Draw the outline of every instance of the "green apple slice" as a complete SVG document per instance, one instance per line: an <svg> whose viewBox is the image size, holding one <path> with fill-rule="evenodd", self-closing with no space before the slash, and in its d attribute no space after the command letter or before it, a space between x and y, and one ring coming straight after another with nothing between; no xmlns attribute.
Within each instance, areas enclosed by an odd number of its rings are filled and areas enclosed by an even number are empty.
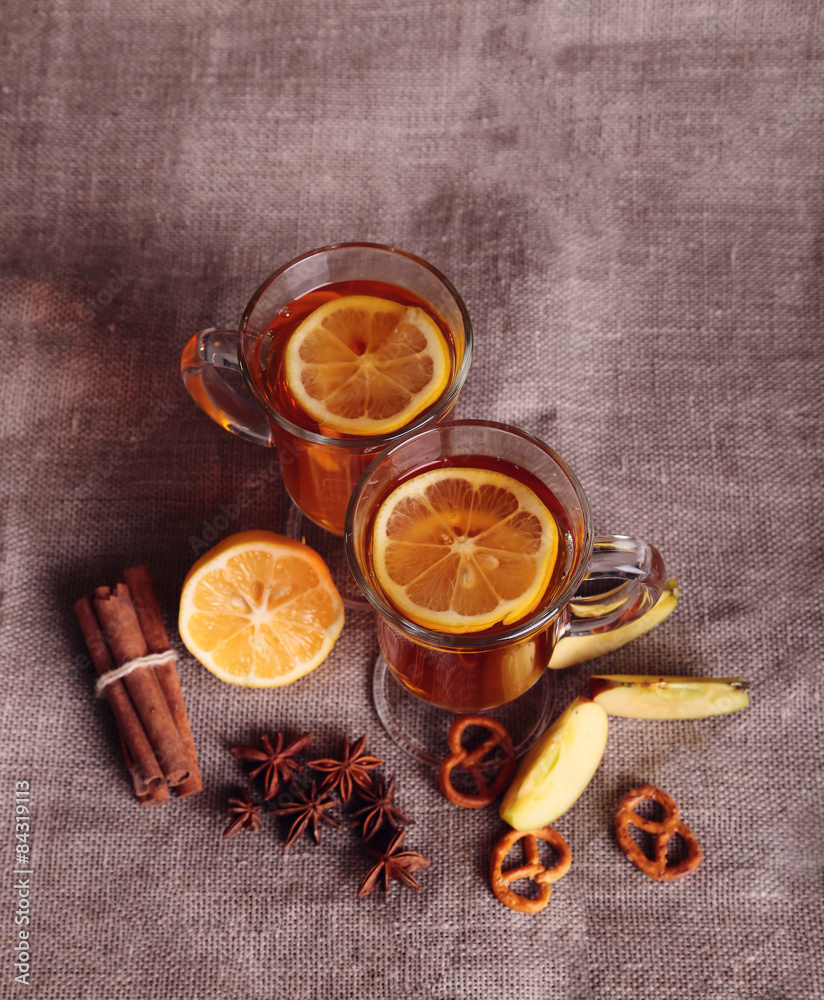
<svg viewBox="0 0 824 1000"><path fill-rule="evenodd" d="M676 607L680 593L680 589L675 579L669 579L655 605L637 620L604 632L578 636L564 636L557 642L548 665L550 669L561 669L581 664L617 649L639 637L663 622Z"/></svg>
<svg viewBox="0 0 824 1000"><path fill-rule="evenodd" d="M603 707L609 715L631 718L658 720L695 719L731 713L746 707L749 703L748 683L742 678L670 677L636 675L598 675L590 678L590 690L593 700Z"/></svg>
<svg viewBox="0 0 824 1000"><path fill-rule="evenodd" d="M602 707L589 699L577 697L525 756L513 781L505 794L500 807L500 816L516 830L537 829L553 822L572 807L590 783L603 757L608 733L608 715Z"/></svg>

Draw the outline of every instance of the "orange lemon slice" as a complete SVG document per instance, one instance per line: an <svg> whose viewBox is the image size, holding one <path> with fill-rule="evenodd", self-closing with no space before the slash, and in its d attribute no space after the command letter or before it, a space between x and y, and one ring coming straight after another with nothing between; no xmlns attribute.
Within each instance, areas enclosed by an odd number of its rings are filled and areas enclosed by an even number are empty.
<svg viewBox="0 0 824 1000"><path fill-rule="evenodd" d="M403 427L438 399L447 387L451 372L451 355L444 335L433 319L421 309L374 296L356 295L336 298L319 307L303 320L289 339L284 355L284 377L296 402L325 429L353 435L385 434Z"/></svg>
<svg viewBox="0 0 824 1000"><path fill-rule="evenodd" d="M452 633L480 631L499 623L510 624L536 608L549 583L558 552L558 529L549 511L534 492L518 480L498 472L479 468L441 468L422 473L399 485L380 506L374 525L372 541L376 579L389 600L412 621L432 629Z"/></svg>
<svg viewBox="0 0 824 1000"><path fill-rule="evenodd" d="M247 531L230 536L202 556L189 571L182 588L178 628L184 645L205 667L225 682L251 687L270 687L288 684L316 668L329 654L344 625L343 603L324 562L317 553L297 541L266 531Z"/></svg>

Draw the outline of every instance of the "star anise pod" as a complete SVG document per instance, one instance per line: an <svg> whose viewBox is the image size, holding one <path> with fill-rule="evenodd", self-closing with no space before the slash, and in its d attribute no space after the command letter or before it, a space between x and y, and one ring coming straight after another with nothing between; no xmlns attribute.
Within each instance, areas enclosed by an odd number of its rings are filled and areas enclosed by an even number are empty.
<svg viewBox="0 0 824 1000"><path fill-rule="evenodd" d="M262 820L260 814L261 806L253 803L248 791L243 788L237 796L228 798L228 811L235 817L224 832L223 837L230 838L234 836L242 829L252 832L256 832L260 828Z"/></svg>
<svg viewBox="0 0 824 1000"><path fill-rule="evenodd" d="M388 891L392 878L408 888L418 890L423 888L410 873L427 868L431 862L416 852L400 850L407 832L404 828L395 835L383 853L368 847L369 854L378 861L370 870L361 883L358 892L358 898L370 894L381 879L384 892Z"/></svg>
<svg viewBox="0 0 824 1000"><path fill-rule="evenodd" d="M355 744L350 747L349 738L345 734L340 761L332 758L310 761L309 766L327 774L321 789L330 790L338 788L342 801L347 804L355 785L361 788L368 788L370 784L368 771L381 765L382 761L376 757L363 754L366 736L362 736Z"/></svg>
<svg viewBox="0 0 824 1000"><path fill-rule="evenodd" d="M298 801L270 811L276 816L295 816L284 846L285 851L303 834L311 820L313 836L316 844L320 844L320 823L323 822L334 828L340 828L341 822L327 812L337 804L329 792L322 790L318 792L314 781L308 794L296 784L293 789Z"/></svg>
<svg viewBox="0 0 824 1000"><path fill-rule="evenodd" d="M278 733L275 746L273 748L267 733L260 737L264 750L253 747L241 746L231 747L230 751L236 758L247 761L258 762L258 766L249 772L252 779L263 773L265 790L264 797L267 801L276 795L281 784L281 779L286 783L291 777L293 772L299 773L304 765L292 758L308 746L312 738L311 733L305 733L284 748L282 733Z"/></svg>
<svg viewBox="0 0 824 1000"><path fill-rule="evenodd" d="M366 804L350 814L353 818L352 827L357 827L362 820L362 836L365 842L369 840L386 824L396 831L403 826L414 826L414 821L401 812L392 804L394 799L396 780L393 775L387 786L382 776L376 775L370 781L370 788L359 788L359 796Z"/></svg>

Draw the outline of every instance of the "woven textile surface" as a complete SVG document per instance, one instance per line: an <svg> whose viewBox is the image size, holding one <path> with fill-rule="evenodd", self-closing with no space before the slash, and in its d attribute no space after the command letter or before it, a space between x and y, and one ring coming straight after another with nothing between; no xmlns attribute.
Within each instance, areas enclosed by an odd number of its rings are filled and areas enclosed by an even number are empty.
<svg viewBox="0 0 824 1000"><path fill-rule="evenodd" d="M0 837L5 841L0 997L130 1000L298 998L674 998L780 1000L824 996L824 807L821 659L824 637L822 579L822 191L824 187L824 13L819 2L448 0L342 2L7 0L3 9L0 171L0 421L1 709ZM189 336L208 325L236 328L246 302L266 275L304 251L343 239L388 243L427 258L459 288L473 322L476 353L455 415L511 422L553 445L580 477L599 533L630 532L659 546L683 593L671 619L635 643L561 677L558 698L572 698L592 672L743 676L752 682L752 705L736 715L689 722L612 721L606 756L589 790L555 825L571 844L573 865L540 915L514 914L494 899L486 875L490 849L507 828L493 808L468 812L446 804L432 772L403 754L379 725L369 687L378 644L370 615L353 612L325 665L292 686L270 692L225 686L185 653L175 624L181 584L203 541L246 528L282 529L290 506L271 453L226 433L194 407L179 378L179 356ZM419 876L423 889L355 897L369 862L352 831L326 829L319 848L307 836L284 853L284 831L270 818L259 833L223 840L227 795L248 781L227 747L281 731L292 737L309 729L319 756L335 753L344 733L361 736L398 779L398 805L417 820L406 842L433 862ZM138 562L149 565L179 665L206 788L199 796L141 810L128 782L110 709L95 697L72 601ZM615 804L630 787L647 781L670 792L705 851L702 867L683 882L656 884L628 863L611 834ZM15 876L15 781L31 786L30 876ZM30 929L30 985L15 981L20 929ZM21 877L30 879L26 925L18 923Z"/></svg>

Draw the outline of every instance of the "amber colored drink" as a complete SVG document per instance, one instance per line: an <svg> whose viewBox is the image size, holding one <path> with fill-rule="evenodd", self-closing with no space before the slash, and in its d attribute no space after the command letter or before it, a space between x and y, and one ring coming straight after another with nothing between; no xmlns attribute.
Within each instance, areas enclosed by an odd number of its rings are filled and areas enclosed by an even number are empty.
<svg viewBox="0 0 824 1000"><path fill-rule="evenodd" d="M292 499L305 515L325 529L342 535L347 504L354 488L365 469L384 446L382 438L365 447L362 437L341 433L319 425L300 405L292 394L283 372L283 355L288 340L303 320L325 303L342 296L367 295L422 309L433 319L442 333L450 353L450 374L442 396L449 392L458 366L454 337L444 319L430 303L406 288L375 280L350 280L323 285L300 296L279 310L261 342L258 357L259 370L253 373L267 404L287 421L302 430L338 442L333 445L299 436L280 425L274 425L273 429L281 464L283 481ZM416 422L437 406L439 401L435 400L431 406L415 417ZM340 445L347 440L352 444L351 449Z"/></svg>
<svg viewBox="0 0 824 1000"><path fill-rule="evenodd" d="M427 704L460 713L473 713L515 702L546 674L559 638L604 634L642 617L660 597L667 573L659 552L646 542L626 535L594 536L588 499L572 468L547 443L514 426L477 419L441 422L407 435L384 450L358 483L347 510L345 552L354 579L374 610L381 655L373 672L375 708L391 739L419 760L434 763L433 746L415 735ZM414 710L400 707L399 689L415 695L422 705ZM581 595L584 580L597 581L598 594ZM549 721L542 708L534 735ZM450 469L467 469L461 484ZM425 721L426 732L437 731Z"/></svg>
<svg viewBox="0 0 824 1000"><path fill-rule="evenodd" d="M411 433L441 424L451 412L468 372L472 350L472 325L462 298L446 277L425 260L393 246L351 241L315 249L283 265L259 286L244 310L238 332L208 327L191 337L181 356L181 374L192 399L223 428L257 445L277 448L285 485L297 508L322 528L342 536L348 500L362 472L379 452ZM324 404L312 410L317 398L302 380L299 359L296 377L293 355L289 364L305 406L299 405L284 377L290 338L316 309L326 310L319 323L335 311L335 298L361 295L367 314L380 315L378 300L392 300L398 316L414 314L407 322L421 321L421 333L426 344L421 361L407 369L407 384L400 380L388 408L346 414L346 392L341 391L334 411ZM314 379L331 383L335 377L335 367L323 368L327 355L312 363ZM364 397L369 405L393 394L388 379L374 381L376 397ZM252 401L223 377L226 370L240 371ZM333 427L320 426L305 409L339 418ZM372 349L365 340L361 352L356 326L347 344L356 355ZM420 380L427 372L427 361L432 364L430 382ZM344 390L345 380L335 389Z"/></svg>
<svg viewBox="0 0 824 1000"><path fill-rule="evenodd" d="M446 649L413 640L397 630L383 617L377 615L376 626L381 651L394 676L412 693L427 702L460 713L477 712L509 703L532 687L547 667L559 632L559 619L535 634L512 643L494 644L497 635L518 625L515 621L472 633L475 649ZM564 508L545 483L523 468L492 456L474 455L452 455L418 466L388 485L384 498L404 481L434 468L446 467L490 469L517 480L530 489L545 506L558 527L561 540L569 535L570 527ZM563 560L560 554L538 607L546 607L559 592L564 582ZM371 539L373 525L382 504L377 501L365 530L367 539ZM371 566L371 542L365 548L368 573ZM489 648L476 648L485 636L490 640ZM372 585L379 589L375 574L371 573ZM391 604L389 597L380 590L382 599ZM533 607L530 618L537 613Z"/></svg>

